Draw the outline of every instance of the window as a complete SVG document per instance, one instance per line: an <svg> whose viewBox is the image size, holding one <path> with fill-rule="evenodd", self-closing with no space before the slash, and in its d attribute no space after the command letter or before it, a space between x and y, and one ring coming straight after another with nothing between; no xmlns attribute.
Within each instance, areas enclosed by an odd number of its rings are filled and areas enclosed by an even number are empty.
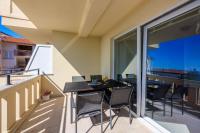
<svg viewBox="0 0 200 133"><path fill-rule="evenodd" d="M3 53L3 59L14 59L14 51L12 50L4 50Z"/></svg>
<svg viewBox="0 0 200 133"><path fill-rule="evenodd" d="M160 19L151 23L144 28L144 38L148 39L143 41L146 42L146 55L144 52L144 59L146 64L144 70L144 79L143 83L145 83L143 89L145 92L145 100L142 102L145 102L145 115L155 120L159 124L167 129L172 132L189 132L194 133L199 131L200 121L200 88L200 63L199 59L200 55L200 9L197 5L197 8L192 9L185 13L176 16L176 17L164 21L162 21L166 19Z"/></svg>

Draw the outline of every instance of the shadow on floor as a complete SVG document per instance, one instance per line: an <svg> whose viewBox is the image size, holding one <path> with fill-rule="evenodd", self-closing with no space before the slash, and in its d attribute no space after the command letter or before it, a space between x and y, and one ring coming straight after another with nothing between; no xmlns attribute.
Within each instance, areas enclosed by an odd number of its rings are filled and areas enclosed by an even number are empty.
<svg viewBox="0 0 200 133"><path fill-rule="evenodd" d="M65 97L59 97L52 99L49 101L40 103L29 117L23 124L19 130L16 132L27 133L33 133L40 132L40 133L44 132L49 133L53 133L64 132L64 130L63 126L65 122L65 119L64 119L66 115L65 106Z"/></svg>
<svg viewBox="0 0 200 133"><path fill-rule="evenodd" d="M70 115L71 117L69 105L70 102L69 97L65 96L67 97L59 97L52 99L49 101L39 104L33 112L17 131L17 132L24 133L74 133L75 131L75 125L74 123L70 123ZM104 114L104 118L103 129L105 133L132 133L133 131L137 133L147 133L145 132L151 133L151 131L140 122L140 121L133 117L133 119L132 124L129 124L129 115L127 110L123 109L120 112L112 111L112 115L113 121L112 119L113 127L111 131L109 124L110 113L109 115L109 110L105 110ZM78 133L96 133L100 132L100 116L96 116L95 118L84 118L79 120L77 126L78 124Z"/></svg>

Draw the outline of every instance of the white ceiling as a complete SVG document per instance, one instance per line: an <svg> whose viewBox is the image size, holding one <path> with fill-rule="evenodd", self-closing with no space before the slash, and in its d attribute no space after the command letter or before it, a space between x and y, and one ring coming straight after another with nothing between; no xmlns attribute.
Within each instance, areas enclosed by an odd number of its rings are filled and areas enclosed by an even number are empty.
<svg viewBox="0 0 200 133"><path fill-rule="evenodd" d="M95 27L92 32L93 35L102 35L106 32L108 31L117 24L122 21L123 21L123 18L127 16L130 12L135 10L143 1L148 1L146 0L112 0L110 5L102 16L100 20L97 23Z"/></svg>
<svg viewBox="0 0 200 133"><path fill-rule="evenodd" d="M123 20L124 17L128 15L131 11L135 10L141 3L150 0L22 0L13 0L14 3L27 17L38 29L47 30L51 30L77 33L81 36L86 36L90 35L95 36L101 36L110 30L110 29Z"/></svg>
<svg viewBox="0 0 200 133"><path fill-rule="evenodd" d="M19 8L33 23L38 29L58 30L63 31L74 32L78 32L79 27L83 10L85 5L85 0L22 0L13 0L13 1Z"/></svg>

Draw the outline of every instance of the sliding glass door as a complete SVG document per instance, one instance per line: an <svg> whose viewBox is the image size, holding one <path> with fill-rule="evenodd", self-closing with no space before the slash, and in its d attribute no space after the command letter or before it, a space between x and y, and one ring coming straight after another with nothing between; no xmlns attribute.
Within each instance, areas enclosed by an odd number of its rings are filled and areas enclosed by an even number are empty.
<svg viewBox="0 0 200 133"><path fill-rule="evenodd" d="M143 63L142 97L142 116L146 116L152 118L159 124L164 127L168 130L172 132L177 132L186 133L188 132L195 133L199 132L200 128L200 66L200 5L200 1L195 1L149 24L144 27L144 40Z"/></svg>
<svg viewBox="0 0 200 133"><path fill-rule="evenodd" d="M120 78L119 76L122 76L122 78L126 78L128 75L126 74L132 74L131 76L135 77L136 79L136 63L137 57L136 59L137 51L137 32L134 30L118 38L114 41L114 58L115 56L114 65L114 75L115 79Z"/></svg>
<svg viewBox="0 0 200 133"><path fill-rule="evenodd" d="M114 48L114 71L113 75L115 79L128 85L129 86L134 88L134 91L131 99L132 105L132 109L136 114L137 112L137 57L137 30L134 30L120 36L115 39L114 40L113 48Z"/></svg>

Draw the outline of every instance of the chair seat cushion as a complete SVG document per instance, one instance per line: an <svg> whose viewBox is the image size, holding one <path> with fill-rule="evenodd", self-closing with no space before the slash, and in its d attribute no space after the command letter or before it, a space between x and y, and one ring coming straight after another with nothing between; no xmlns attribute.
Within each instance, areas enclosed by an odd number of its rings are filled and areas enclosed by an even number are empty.
<svg viewBox="0 0 200 133"><path fill-rule="evenodd" d="M78 103L77 108L77 112L78 116L87 114L101 111L101 104L97 103L95 103L95 102L91 100L91 101L88 99L83 98L85 97L80 97L78 102L77 105Z"/></svg>

